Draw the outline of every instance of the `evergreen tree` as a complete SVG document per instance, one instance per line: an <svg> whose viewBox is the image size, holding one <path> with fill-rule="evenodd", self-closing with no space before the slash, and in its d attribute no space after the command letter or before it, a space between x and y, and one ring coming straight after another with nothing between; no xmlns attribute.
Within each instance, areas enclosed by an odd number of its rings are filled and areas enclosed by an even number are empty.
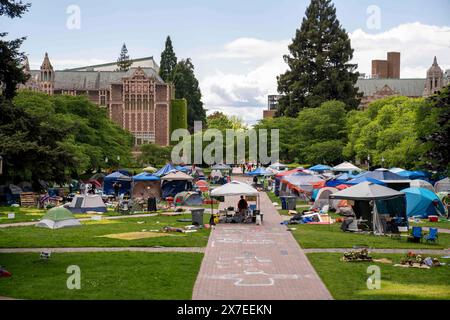
<svg viewBox="0 0 450 320"><path fill-rule="evenodd" d="M358 91L355 85L358 78L357 65L349 63L353 56L353 50L348 36L336 16L336 9L330 0L312 0L306 11L306 16L302 22L301 28L297 29L295 37L289 47L290 54L283 56L290 69L278 77L278 92L285 96L280 99L278 115L296 116L302 108L319 106L324 102L330 100L338 100L344 102L348 109L354 109L359 105Z"/></svg>
<svg viewBox="0 0 450 320"><path fill-rule="evenodd" d="M201 101L202 95L199 87L199 83L194 74L194 66L189 58L188 59L179 61L173 71L173 81L175 88L176 99L186 98L188 105L188 127L191 131L194 126L194 121L202 121L205 125L206 121L206 113L203 107L203 102Z"/></svg>
<svg viewBox="0 0 450 320"><path fill-rule="evenodd" d="M28 77L23 71L21 63L25 57L23 53L19 52L20 47L25 38L21 38L9 41L2 40L8 34L2 31L0 34L0 93L2 97L8 100L13 98L15 94L17 86L20 84L25 83ZM17 2L8 0L0 0L0 16L6 16L12 19L20 16L27 11L30 4L25 4L21 2Z"/></svg>
<svg viewBox="0 0 450 320"><path fill-rule="evenodd" d="M128 50L125 43L124 43L121 49L121 52L117 61L118 71L128 71L131 65L132 65L132 61L130 61L130 57L128 54Z"/></svg>
<svg viewBox="0 0 450 320"><path fill-rule="evenodd" d="M171 39L169 35L167 37L164 50L161 54L161 58L159 74L164 81L167 82L172 82L173 78L173 71L175 68L177 64L177 58L174 52Z"/></svg>

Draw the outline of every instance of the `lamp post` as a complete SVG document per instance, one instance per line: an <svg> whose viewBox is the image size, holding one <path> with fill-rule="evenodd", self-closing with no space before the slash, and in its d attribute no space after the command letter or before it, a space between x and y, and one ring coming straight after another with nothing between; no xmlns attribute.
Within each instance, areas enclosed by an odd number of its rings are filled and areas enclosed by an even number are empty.
<svg viewBox="0 0 450 320"><path fill-rule="evenodd" d="M382 164L383 169L384 167L385 160L384 155L381 160Z"/></svg>
<svg viewBox="0 0 450 320"><path fill-rule="evenodd" d="M3 158L4 157L0 156L0 175L4 174L3 173Z"/></svg>
<svg viewBox="0 0 450 320"><path fill-rule="evenodd" d="M370 171L370 153L367 157L367 161L368 171Z"/></svg>

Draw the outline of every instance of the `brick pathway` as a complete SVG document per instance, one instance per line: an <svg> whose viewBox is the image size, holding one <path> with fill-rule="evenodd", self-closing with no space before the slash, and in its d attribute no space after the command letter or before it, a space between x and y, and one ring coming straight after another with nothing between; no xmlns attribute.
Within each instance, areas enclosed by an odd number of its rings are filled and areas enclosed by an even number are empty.
<svg viewBox="0 0 450 320"><path fill-rule="evenodd" d="M260 199L261 211L264 215L264 222L262 226L242 224L218 224L211 233L199 274L194 287L193 300L319 300L332 299L331 295L317 274L294 238L280 223L283 219L278 213L265 193L260 193ZM221 207L236 206L239 197L226 197L226 203L221 203Z"/></svg>

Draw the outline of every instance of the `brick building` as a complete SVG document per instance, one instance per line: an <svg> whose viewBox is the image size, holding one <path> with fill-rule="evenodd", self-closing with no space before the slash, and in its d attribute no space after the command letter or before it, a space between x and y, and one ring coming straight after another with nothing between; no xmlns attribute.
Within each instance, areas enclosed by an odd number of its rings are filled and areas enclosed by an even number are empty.
<svg viewBox="0 0 450 320"><path fill-rule="evenodd" d="M170 115L170 104L174 94L174 90L171 85L165 83L158 75L158 67L152 57L133 60L129 71L113 71L117 68L116 63L112 63L66 70L54 70L47 53L39 70L30 70L28 60L24 64L24 69L30 76L29 82L20 87L50 94L86 95L91 101L102 108L106 108L108 114L111 119L123 128L131 132L134 136L136 145L151 142L164 146L169 145Z"/></svg>

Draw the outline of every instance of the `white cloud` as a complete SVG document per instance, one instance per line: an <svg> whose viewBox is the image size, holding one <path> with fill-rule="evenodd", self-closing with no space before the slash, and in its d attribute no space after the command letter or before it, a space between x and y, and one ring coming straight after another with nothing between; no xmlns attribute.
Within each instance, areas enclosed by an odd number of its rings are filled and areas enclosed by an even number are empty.
<svg viewBox="0 0 450 320"><path fill-rule="evenodd" d="M219 110L230 115L234 114L240 116L248 123L253 123L262 117L263 111L267 105L267 94L276 94L276 77L288 68L281 57L288 52L287 47L291 40L268 41L260 39L248 38L239 38L224 45L221 50L203 55L199 57L213 64L215 68L201 77L200 82L206 108L211 112ZM403 24L383 32L372 34L359 29L349 34L355 51L353 62L358 64L358 71L371 75L371 60L376 59L385 59L388 51L401 51L401 78L424 78L427 70L431 65L435 54L438 58L438 62L444 70L450 68L450 27L426 25L417 22ZM228 61L233 61L236 65L230 71ZM238 72L240 65L244 71ZM249 70L249 66L254 67Z"/></svg>

